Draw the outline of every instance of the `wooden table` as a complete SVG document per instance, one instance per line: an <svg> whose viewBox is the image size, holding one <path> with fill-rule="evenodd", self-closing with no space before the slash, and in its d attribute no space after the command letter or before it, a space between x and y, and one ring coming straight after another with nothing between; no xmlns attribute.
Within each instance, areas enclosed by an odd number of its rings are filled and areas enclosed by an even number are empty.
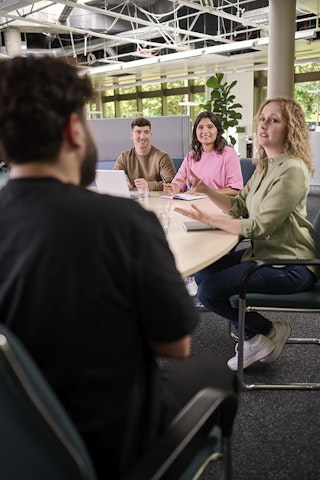
<svg viewBox="0 0 320 480"><path fill-rule="evenodd" d="M174 199L170 201L172 205L170 217L171 217L167 237L170 248L174 255L177 267L183 277L189 276L193 274L217 260L230 251L239 242L239 236L220 230L215 230L188 232L183 228L183 222L191 219L174 211L174 207L178 206L189 209L192 202L188 201ZM158 203L165 200L158 198L163 192L150 192L149 200L139 201L144 208L151 210L157 213ZM197 206L207 212L215 213L217 215L225 215L222 211L215 206L208 198L195 200Z"/></svg>

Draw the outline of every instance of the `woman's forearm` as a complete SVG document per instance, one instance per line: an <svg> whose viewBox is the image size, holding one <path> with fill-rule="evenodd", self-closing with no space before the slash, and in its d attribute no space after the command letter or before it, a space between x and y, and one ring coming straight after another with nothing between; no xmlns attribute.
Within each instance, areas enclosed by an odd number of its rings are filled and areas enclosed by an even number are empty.
<svg viewBox="0 0 320 480"><path fill-rule="evenodd" d="M239 190L231 187L225 187L215 190L218 192L224 195L232 196L236 196L238 194Z"/></svg>
<svg viewBox="0 0 320 480"><path fill-rule="evenodd" d="M231 208L231 199L226 195L218 192L208 187L207 187L204 192L213 203L224 212L228 212Z"/></svg>
<svg viewBox="0 0 320 480"><path fill-rule="evenodd" d="M218 206L221 210L225 212L229 212L232 204L230 198L225 194L219 192L212 189L206 184L190 170L190 174L192 183L192 187L190 193L202 193L208 196L209 199Z"/></svg>
<svg viewBox="0 0 320 480"><path fill-rule="evenodd" d="M199 221L203 222L216 228L221 229L233 234L240 235L241 233L241 219L232 218L228 216L222 215L211 215L199 209L196 204L191 204L189 209L177 207L173 210L183 215L193 219Z"/></svg>

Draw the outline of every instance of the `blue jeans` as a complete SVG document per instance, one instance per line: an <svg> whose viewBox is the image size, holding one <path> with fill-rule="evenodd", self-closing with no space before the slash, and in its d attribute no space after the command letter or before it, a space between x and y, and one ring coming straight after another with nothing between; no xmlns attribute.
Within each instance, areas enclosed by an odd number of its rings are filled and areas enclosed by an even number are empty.
<svg viewBox="0 0 320 480"><path fill-rule="evenodd" d="M237 330L238 324L238 309L234 309L229 302L229 296L239 293L239 289L242 277L253 264L252 260L240 263L244 250L239 250L226 255L208 267L195 274L195 280L198 285L198 290L197 297L204 306L210 310L230 320ZM255 272L249 279L247 291L251 293L258 293L281 294L294 293L311 289L316 280L315 275L304 266L300 265L294 265L283 268L276 268L269 266L264 267ZM247 339L251 338L257 334L267 335L271 331L272 323L260 314L256 312L248 312L246 315L246 329L245 334Z"/></svg>

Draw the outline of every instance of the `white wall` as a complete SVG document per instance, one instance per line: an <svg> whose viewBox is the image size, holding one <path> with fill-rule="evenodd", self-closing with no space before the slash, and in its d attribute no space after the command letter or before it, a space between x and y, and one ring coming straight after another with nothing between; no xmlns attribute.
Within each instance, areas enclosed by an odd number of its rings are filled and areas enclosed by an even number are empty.
<svg viewBox="0 0 320 480"><path fill-rule="evenodd" d="M237 110L242 113L242 118L239 123L239 126L246 127L246 131L247 135L252 136L253 112L254 104L253 106L254 92L254 72L243 72L239 73L231 74L226 74L224 78L229 84L236 79L237 83L231 91L236 97L235 101L243 106L244 108Z"/></svg>
<svg viewBox="0 0 320 480"><path fill-rule="evenodd" d="M315 168L315 172L313 177L310 182L310 185L316 186L314 185L320 186L320 132L311 132L311 139L313 155L313 161Z"/></svg>

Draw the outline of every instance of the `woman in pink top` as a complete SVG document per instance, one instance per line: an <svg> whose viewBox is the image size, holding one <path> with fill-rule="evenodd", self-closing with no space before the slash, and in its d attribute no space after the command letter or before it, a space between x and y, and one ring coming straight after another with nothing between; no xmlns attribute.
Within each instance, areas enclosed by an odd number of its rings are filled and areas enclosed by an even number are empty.
<svg viewBox="0 0 320 480"><path fill-rule="evenodd" d="M182 192L193 186L189 184L189 172L190 170L207 185L223 194L235 196L243 186L243 181L239 159L234 149L228 146L226 140L222 135L223 131L220 121L213 112L205 111L199 114L194 124L192 138L191 150L186 156L182 164L172 182L164 185L164 192L169 195L173 195L177 193Z"/></svg>

